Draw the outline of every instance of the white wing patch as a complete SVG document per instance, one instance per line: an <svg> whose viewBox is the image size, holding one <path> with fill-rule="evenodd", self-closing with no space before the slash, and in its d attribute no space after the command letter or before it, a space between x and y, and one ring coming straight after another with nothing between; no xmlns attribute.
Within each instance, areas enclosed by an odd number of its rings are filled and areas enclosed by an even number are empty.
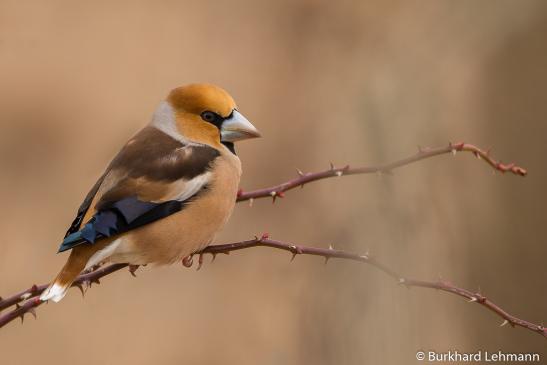
<svg viewBox="0 0 547 365"><path fill-rule="evenodd" d="M211 180L212 173L209 171L197 176L190 180L181 180L178 182L174 183L180 190L171 197L172 200L184 201L189 198L195 194L206 185ZM178 190L176 187L174 190Z"/></svg>

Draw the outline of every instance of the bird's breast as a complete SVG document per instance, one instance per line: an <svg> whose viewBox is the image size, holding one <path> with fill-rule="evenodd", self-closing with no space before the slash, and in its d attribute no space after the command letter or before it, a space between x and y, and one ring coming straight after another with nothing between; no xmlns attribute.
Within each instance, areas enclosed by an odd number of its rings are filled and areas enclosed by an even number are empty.
<svg viewBox="0 0 547 365"><path fill-rule="evenodd" d="M241 174L239 159L234 155L230 156L222 155L217 158L211 167L211 178L205 189L199 192L195 199L190 202L179 212L157 221L127 233L124 238L124 244L119 247L118 253L112 256L112 262L129 262L135 264L143 264L147 263L166 264L171 263L202 249L211 243L215 236L228 220L234 208Z"/></svg>

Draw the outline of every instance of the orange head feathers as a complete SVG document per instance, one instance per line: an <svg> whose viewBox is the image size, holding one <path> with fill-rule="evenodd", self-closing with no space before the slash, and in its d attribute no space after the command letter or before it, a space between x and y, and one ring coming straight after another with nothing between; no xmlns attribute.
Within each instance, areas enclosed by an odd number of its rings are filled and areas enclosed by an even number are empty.
<svg viewBox="0 0 547 365"><path fill-rule="evenodd" d="M258 131L238 110L234 99L223 88L210 84L192 84L180 87L171 91L167 99L167 103L171 109L172 120L159 122L174 123L175 130L184 138L191 141L210 145L218 148L223 143L231 143L239 140L261 136Z"/></svg>

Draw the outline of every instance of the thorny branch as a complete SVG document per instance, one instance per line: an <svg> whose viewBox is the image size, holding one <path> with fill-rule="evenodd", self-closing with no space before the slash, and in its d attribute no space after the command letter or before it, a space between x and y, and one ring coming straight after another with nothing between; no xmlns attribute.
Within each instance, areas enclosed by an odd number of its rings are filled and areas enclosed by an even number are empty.
<svg viewBox="0 0 547 365"><path fill-rule="evenodd" d="M450 143L445 147L432 148L424 147L418 147L418 152L412 156L395 161L390 163L374 166L352 168L348 165L338 168L331 164L330 168L323 171L312 173L305 173L297 169L298 177L283 183L271 187L249 191L239 191L237 199L238 202L249 200L251 205L254 199L260 198L271 197L275 203L276 198L283 198L286 191L299 187L303 187L307 183L327 178L361 174L370 174L374 173L383 174L389 174L396 169L416 162L436 156L451 153L455 155L458 152L470 152L477 158L482 160L489 164L494 170L502 173L509 172L516 175L523 176L527 176L527 170L512 163L505 164L492 158L490 154L490 150L485 151L471 144L460 142L458 143Z"/></svg>
<svg viewBox="0 0 547 365"><path fill-rule="evenodd" d="M214 259L218 253L227 254L232 251L262 246L288 251L293 255L291 261L297 255L301 254L325 257L326 262L332 258L351 260L369 264L393 278L400 284L409 287L418 287L436 289L455 294L490 310L503 319L501 326L508 324L522 327L537 333L547 338L547 328L518 318L510 314L480 293L457 287L445 281L425 281L406 278L368 254L360 255L339 250L302 246L269 239L265 233L262 237L251 240L227 244L210 246L200 252L196 253L199 257L198 269L202 266L204 254L212 254ZM504 164L493 159L488 151L484 151L473 145L462 143L450 144L446 147L434 148L420 148L416 155L387 164L369 167L351 168L347 166L340 168L335 168L332 164L330 169L314 173L302 173L299 169L297 178L272 187L245 192L240 191L237 198L237 202L272 196L273 201L278 197L282 198L285 192L307 183L331 177L346 175L374 173L388 173L397 168L434 156L461 151L471 152L478 158L487 162L492 168L503 173L510 172L516 175L525 176L528 171L514 164ZM36 317L35 308L44 303L39 299L39 295L47 288L47 284L38 286L34 285L30 288L5 299L0 299L0 311L10 307L15 306L13 310L0 315L0 328L19 317L23 321L25 313L29 313ZM79 288L83 294L94 283L99 284L99 279L129 266L130 273L134 275L136 267L125 264L114 264L103 267L95 267L92 271L81 274L72 285ZM183 265L188 267L192 266L192 256L183 259Z"/></svg>

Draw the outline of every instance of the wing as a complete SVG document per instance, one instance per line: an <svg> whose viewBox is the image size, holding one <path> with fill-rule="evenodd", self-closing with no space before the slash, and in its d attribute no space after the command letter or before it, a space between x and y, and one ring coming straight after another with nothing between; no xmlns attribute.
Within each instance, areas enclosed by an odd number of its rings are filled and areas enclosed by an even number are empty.
<svg viewBox="0 0 547 365"><path fill-rule="evenodd" d="M81 206L60 247L59 252L65 251L83 243L93 243L102 238L113 236L137 228L168 216L181 210L206 188L212 174L210 170L212 163L220 154L216 149L208 146L192 144L185 144L152 127L146 127L127 143L110 164L105 172L88 194Z"/></svg>

